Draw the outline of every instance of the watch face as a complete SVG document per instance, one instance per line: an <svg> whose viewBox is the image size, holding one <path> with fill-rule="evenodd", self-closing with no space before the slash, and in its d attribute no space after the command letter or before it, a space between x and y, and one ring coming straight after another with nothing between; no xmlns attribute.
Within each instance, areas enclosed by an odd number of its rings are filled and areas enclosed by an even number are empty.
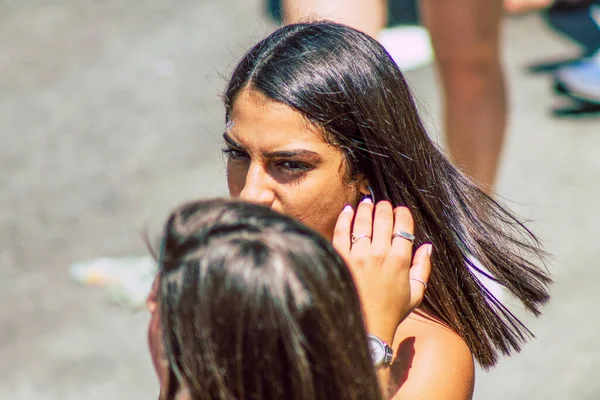
<svg viewBox="0 0 600 400"><path fill-rule="evenodd" d="M378 364L382 362L385 356L385 348L382 342L381 342L376 338L372 337L368 337L368 341L373 362L376 364Z"/></svg>

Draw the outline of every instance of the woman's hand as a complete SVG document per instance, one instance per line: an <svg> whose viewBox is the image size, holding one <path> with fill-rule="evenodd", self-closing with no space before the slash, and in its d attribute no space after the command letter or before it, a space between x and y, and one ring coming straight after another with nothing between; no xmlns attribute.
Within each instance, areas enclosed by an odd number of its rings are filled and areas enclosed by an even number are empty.
<svg viewBox="0 0 600 400"><path fill-rule="evenodd" d="M334 231L333 244L336 249L345 259L353 275L362 303L368 331L391 345L397 327L422 301L431 266L430 260L432 244L424 244L418 248L413 258L412 250L413 246L411 237L414 231L412 215L406 207L398 207L394 209L388 201L379 202L375 208L371 200L367 199L359 204L356 214L349 205L340 214Z"/></svg>

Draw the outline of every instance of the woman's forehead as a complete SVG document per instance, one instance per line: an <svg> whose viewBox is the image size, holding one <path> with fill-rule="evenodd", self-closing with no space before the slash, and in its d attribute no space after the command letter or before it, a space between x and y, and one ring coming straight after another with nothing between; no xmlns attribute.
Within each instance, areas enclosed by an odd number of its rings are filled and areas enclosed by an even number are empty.
<svg viewBox="0 0 600 400"><path fill-rule="evenodd" d="M322 132L305 118L301 113L282 103L271 100L261 93L251 89L244 89L236 96L229 121L226 127L226 132L229 137L239 144L250 147L261 147L286 148L291 146L312 147L330 147L328 143L324 140Z"/></svg>

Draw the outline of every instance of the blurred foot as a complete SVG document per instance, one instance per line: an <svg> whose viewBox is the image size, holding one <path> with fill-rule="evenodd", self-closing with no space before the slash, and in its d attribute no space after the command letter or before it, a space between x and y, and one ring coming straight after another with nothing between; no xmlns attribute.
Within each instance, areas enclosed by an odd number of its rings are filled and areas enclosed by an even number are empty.
<svg viewBox="0 0 600 400"><path fill-rule="evenodd" d="M399 26L382 30L378 36L379 41L390 55L403 72L426 65L432 62L434 56L428 31L424 28L419 26Z"/></svg>
<svg viewBox="0 0 600 400"><path fill-rule="evenodd" d="M555 79L557 84L566 91L567 94L581 101L596 104L600 104L600 51L596 56L582 61L576 64L562 68L556 73Z"/></svg>

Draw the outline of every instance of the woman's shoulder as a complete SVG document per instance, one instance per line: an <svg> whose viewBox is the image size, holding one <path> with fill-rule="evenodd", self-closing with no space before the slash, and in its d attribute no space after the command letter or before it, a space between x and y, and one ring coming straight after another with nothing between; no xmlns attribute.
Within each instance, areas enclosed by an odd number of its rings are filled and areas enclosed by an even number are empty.
<svg viewBox="0 0 600 400"><path fill-rule="evenodd" d="M397 394L396 398L463 400L472 398L474 383L474 362L471 352L463 339L450 329L423 314L412 313L398 328L394 341L394 345L397 356L392 367L392 390Z"/></svg>

